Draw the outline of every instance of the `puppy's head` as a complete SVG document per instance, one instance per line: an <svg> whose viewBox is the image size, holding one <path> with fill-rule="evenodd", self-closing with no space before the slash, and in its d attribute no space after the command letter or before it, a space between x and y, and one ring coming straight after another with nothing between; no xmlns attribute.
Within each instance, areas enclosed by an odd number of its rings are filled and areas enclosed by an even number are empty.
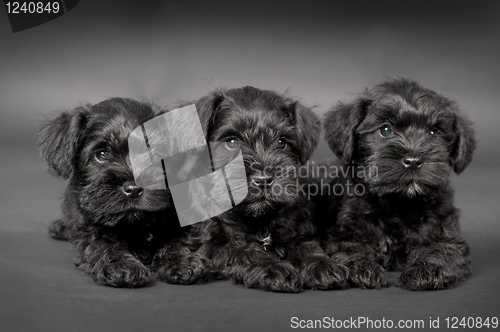
<svg viewBox="0 0 500 332"><path fill-rule="evenodd" d="M461 112L458 106L452 101L407 79L390 79L362 93L352 103L340 103L325 115L325 138L336 155L345 162L370 168L363 174L372 174L364 178L372 191L378 195L395 194L408 197L423 196L432 196L436 189L447 183L449 174L453 169L458 175L470 164L476 144L476 136L471 123Z"/></svg>
<svg viewBox="0 0 500 332"><path fill-rule="evenodd" d="M168 192L159 190L147 190L136 185L130 165L127 140L131 131L144 122L154 117L156 112L151 105L128 99L112 98L95 105L88 104L70 111L63 112L45 122L41 128L38 141L42 157L49 166L49 170L56 176L66 179L72 176L67 193L76 194L80 208L95 223L111 226L119 221L133 222L139 219L146 213L158 211L167 208L170 203Z"/></svg>
<svg viewBox="0 0 500 332"><path fill-rule="evenodd" d="M320 129L320 120L311 110L292 98L266 90L262 90L252 87L244 87L230 90L218 90L199 100L196 104L201 122L208 141L224 142L227 152L241 149L247 176L248 195L235 209L240 216L263 217L269 213L273 213L297 200L299 196L296 167L308 159L317 145ZM226 168L227 178L231 181L232 167ZM242 171L236 169L235 173Z"/></svg>

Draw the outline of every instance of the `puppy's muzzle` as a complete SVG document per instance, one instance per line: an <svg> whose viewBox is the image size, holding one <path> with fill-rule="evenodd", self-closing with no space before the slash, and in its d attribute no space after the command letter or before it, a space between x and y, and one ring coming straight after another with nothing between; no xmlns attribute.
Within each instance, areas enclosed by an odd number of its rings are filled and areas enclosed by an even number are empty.
<svg viewBox="0 0 500 332"><path fill-rule="evenodd" d="M260 188L264 188L269 187L273 184L274 180L273 176L267 175L255 175L257 176L253 176L251 180L253 185Z"/></svg>
<svg viewBox="0 0 500 332"><path fill-rule="evenodd" d="M405 168L412 169L417 169L422 167L423 163L420 157L416 156L407 156L402 159L402 164L403 164Z"/></svg>
<svg viewBox="0 0 500 332"><path fill-rule="evenodd" d="M142 195L144 190L143 188L138 186L134 183L130 182L126 182L122 187L122 190L125 195L131 198L136 198Z"/></svg>

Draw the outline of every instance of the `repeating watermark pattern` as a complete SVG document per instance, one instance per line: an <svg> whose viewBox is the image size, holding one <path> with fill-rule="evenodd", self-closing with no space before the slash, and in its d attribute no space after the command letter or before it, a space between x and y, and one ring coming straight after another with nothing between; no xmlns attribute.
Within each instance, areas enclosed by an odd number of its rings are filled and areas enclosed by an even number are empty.
<svg viewBox="0 0 500 332"><path fill-rule="evenodd" d="M221 214L233 208L244 200L248 192L247 177L242 154L238 146L228 149L225 142L207 142L205 138L195 105L191 105L169 112L148 121L132 131L128 140L131 165L137 185L146 189L170 190L181 227L196 223Z"/></svg>

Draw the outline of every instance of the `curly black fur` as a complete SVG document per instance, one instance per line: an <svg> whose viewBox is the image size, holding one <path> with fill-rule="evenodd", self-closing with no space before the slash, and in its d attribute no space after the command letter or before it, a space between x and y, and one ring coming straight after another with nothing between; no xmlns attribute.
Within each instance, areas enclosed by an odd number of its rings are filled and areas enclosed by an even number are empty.
<svg viewBox="0 0 500 332"><path fill-rule="evenodd" d="M340 196L331 195L327 213L336 215L336 222L326 215L318 223L326 228L325 251L350 267L350 283L363 288L378 288L387 286L386 269L402 271L397 285L410 290L430 290L447 288L470 273L471 267L468 244L460 237L457 209L453 205L453 192L449 184L449 174L453 171L460 174L471 161L476 142L476 136L471 124L454 102L408 79L390 79L362 93L351 103L340 103L327 113L324 126L326 139L334 153L340 158L343 169L356 168L355 172L333 180L332 184L350 185L352 190L357 184L357 191L345 192Z"/></svg>
<svg viewBox="0 0 500 332"><path fill-rule="evenodd" d="M213 271L215 276L249 287L278 292L300 292L304 286L314 289L324 289L343 288L346 284L347 268L326 255L314 237L315 231L311 216L312 206L300 189L301 180L294 170L309 158L318 141L321 122L311 110L289 97L270 91L247 87L216 91L195 102L208 141L228 142L239 145L243 155L247 176L249 193L242 203L219 216L188 227L184 238L174 241L163 257L158 256L153 265L163 266L165 261L175 260L176 268L159 270L159 279L175 283L185 283L187 277L192 282L199 282L200 275L196 271L201 264L211 264L205 268ZM182 255L191 255L192 251L196 256L196 260L186 259ZM231 168L226 171L231 176Z"/></svg>
<svg viewBox="0 0 500 332"><path fill-rule="evenodd" d="M57 176L69 180L62 206L62 220L56 220L49 228L49 233L52 237L60 239L69 239L74 249L76 266L93 278L96 283L118 287L140 287L151 281L153 274L148 267L154 257L179 230L176 213L171 207L171 198L168 190L153 190L140 188L135 184L128 154L128 136L133 129L162 112L153 105L139 102L130 99L112 98L95 105L88 104L70 111L63 112L48 120L41 128L38 141L42 157L47 163L51 172Z"/></svg>

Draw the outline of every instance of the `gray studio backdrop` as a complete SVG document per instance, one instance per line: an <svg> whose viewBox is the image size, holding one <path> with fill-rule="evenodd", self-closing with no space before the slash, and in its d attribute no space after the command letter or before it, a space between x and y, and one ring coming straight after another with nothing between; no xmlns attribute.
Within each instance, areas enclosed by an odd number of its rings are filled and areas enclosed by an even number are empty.
<svg viewBox="0 0 500 332"><path fill-rule="evenodd" d="M481 139L473 166L495 166L500 159L498 148L500 118L498 113L500 65L500 3L496 1L321 1L233 2L153 1L138 2L110 1L81 1L73 10L59 18L41 26L14 34L10 30L5 12L0 12L0 142L4 145L32 145L37 115L47 114L54 110L71 108L85 101L95 103L112 96L151 98L159 102L199 97L215 85L234 87L247 85L284 91L288 88L309 105L317 105L316 111L321 114L339 100L352 98L351 93L376 83L386 75L403 76L416 79L425 86L458 100L476 124ZM322 159L332 156L326 145L322 142L313 158Z"/></svg>
<svg viewBox="0 0 500 332"><path fill-rule="evenodd" d="M226 331L281 331L290 328L291 316L309 319L333 316L344 319L363 316L373 319L441 319L442 328L446 317L499 317L500 239L500 167L500 111L500 1L219 1L83 1L62 17L32 29L12 34L4 9L0 7L0 321L4 331L184 331L203 330ZM452 177L456 193L456 206L462 210L461 223L464 238L470 242L474 273L455 288L441 292L409 292L396 287L375 291L356 289L328 292L307 291L301 294L279 294L248 289L222 281L187 287L156 282L149 287L132 290L99 286L74 268L68 243L49 238L46 227L60 215L59 204L66 182L52 179L39 159L35 143L35 126L42 116L87 102L96 103L113 96L154 99L158 104L199 97L216 85L235 87L246 85L290 92L322 114L339 100L349 100L354 93L379 82L385 75L407 77L458 101L476 124L480 139L473 163L462 175ZM312 158L317 161L334 156L323 141Z"/></svg>

